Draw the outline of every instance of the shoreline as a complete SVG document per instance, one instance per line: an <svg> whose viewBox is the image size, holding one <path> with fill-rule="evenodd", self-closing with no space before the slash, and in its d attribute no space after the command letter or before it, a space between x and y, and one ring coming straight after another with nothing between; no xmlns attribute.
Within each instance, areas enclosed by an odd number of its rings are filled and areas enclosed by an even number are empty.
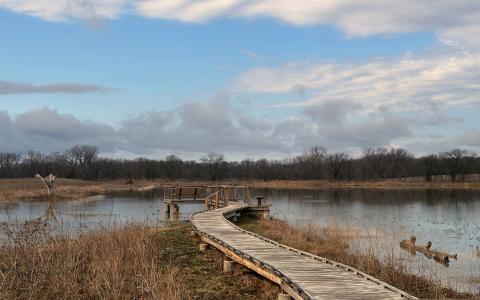
<svg viewBox="0 0 480 300"><path fill-rule="evenodd" d="M217 185L228 184L248 186L251 189L264 189L268 188L275 189L355 189L378 190L463 190L480 191L480 183L456 182L442 182L432 183L415 181L417 182L399 180L355 181L350 182L340 181L314 180L274 180L270 181L252 180L227 180L212 182L214 181L194 181L178 180L174 181L160 180L142 180L134 181L133 184L127 184L125 180L103 181L89 181L59 178L57 181L56 193L55 200L69 200L116 193L129 192L147 193L158 188L175 185ZM45 190L40 181L34 178L24 178L20 179L0 179L0 202L12 202L22 200L47 200L48 198Z"/></svg>

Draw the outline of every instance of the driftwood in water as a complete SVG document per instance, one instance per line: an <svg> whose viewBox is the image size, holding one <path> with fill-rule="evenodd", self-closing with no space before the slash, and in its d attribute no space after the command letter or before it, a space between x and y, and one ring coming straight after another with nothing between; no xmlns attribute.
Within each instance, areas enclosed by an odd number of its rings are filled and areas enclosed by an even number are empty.
<svg viewBox="0 0 480 300"><path fill-rule="evenodd" d="M427 245L423 246L424 245L416 245L416 237L412 236L409 240L402 240L400 243L400 248L411 251L413 255L417 251L423 253L427 258L432 258L436 261L448 266L450 259L454 259L457 260L457 254L450 254L434 250L431 249L432 243L431 241L428 241Z"/></svg>

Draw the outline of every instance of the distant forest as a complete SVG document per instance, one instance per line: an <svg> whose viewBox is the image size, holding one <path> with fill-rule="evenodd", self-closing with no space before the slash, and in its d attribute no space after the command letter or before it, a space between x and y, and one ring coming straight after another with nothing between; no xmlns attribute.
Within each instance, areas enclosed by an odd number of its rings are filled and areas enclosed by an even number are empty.
<svg viewBox="0 0 480 300"><path fill-rule="evenodd" d="M401 148L394 149L382 148L364 148L361 157L354 158L345 153L330 153L323 147L314 147L298 157L279 160L271 160L264 158L256 160L247 159L240 161L226 161L223 154L212 152L208 153L198 161L183 160L175 155L170 155L161 160L142 158L130 160L98 157L98 147L87 145L77 145L61 153L57 152L48 154L32 151L25 153L0 153L0 178L17 178L32 177L38 173L44 176L51 173L60 177L93 180L132 179L175 179L208 180L239 179L248 180L252 179L265 180L318 180L325 179L342 181L418 177L422 177L427 181L444 181L446 177L453 181L465 181L469 174L480 173L480 160L475 153L467 150L458 149L416 158L411 152Z"/></svg>

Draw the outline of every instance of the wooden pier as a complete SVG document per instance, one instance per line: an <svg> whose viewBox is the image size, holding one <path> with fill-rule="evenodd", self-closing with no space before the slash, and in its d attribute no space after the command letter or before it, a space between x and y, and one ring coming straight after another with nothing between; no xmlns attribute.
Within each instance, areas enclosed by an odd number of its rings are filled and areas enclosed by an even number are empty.
<svg viewBox="0 0 480 300"><path fill-rule="evenodd" d="M223 185L215 186L198 186L178 186L164 187L164 213L169 216L165 218L169 220L171 213L174 219L178 219L179 212L181 204L204 204L206 210L226 206L230 201L237 202L243 202L247 203L250 196L249 189L244 186Z"/></svg>
<svg viewBox="0 0 480 300"><path fill-rule="evenodd" d="M192 214L191 221L197 233L201 237L202 241L220 250L230 259L239 263L276 283L291 297L296 299L418 299L392 286L349 266L299 250L278 243L242 229L232 223L228 219L233 218L249 209L250 205L243 201L226 201L230 198L224 194L211 195L205 196L206 210L201 212ZM210 198L214 199L211 206Z"/></svg>

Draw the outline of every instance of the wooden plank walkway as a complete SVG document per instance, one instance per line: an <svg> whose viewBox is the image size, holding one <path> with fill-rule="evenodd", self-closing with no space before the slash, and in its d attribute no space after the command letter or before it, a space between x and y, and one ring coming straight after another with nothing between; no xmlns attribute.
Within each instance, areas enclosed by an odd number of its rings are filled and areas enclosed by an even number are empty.
<svg viewBox="0 0 480 300"><path fill-rule="evenodd" d="M193 214L191 218L192 223L202 240L217 248L231 258L280 285L282 289L296 299L418 299L410 295L355 269L278 243L242 229L227 220L225 216L233 215L242 210L246 209L249 205L238 202L230 202L228 206L221 208Z"/></svg>

